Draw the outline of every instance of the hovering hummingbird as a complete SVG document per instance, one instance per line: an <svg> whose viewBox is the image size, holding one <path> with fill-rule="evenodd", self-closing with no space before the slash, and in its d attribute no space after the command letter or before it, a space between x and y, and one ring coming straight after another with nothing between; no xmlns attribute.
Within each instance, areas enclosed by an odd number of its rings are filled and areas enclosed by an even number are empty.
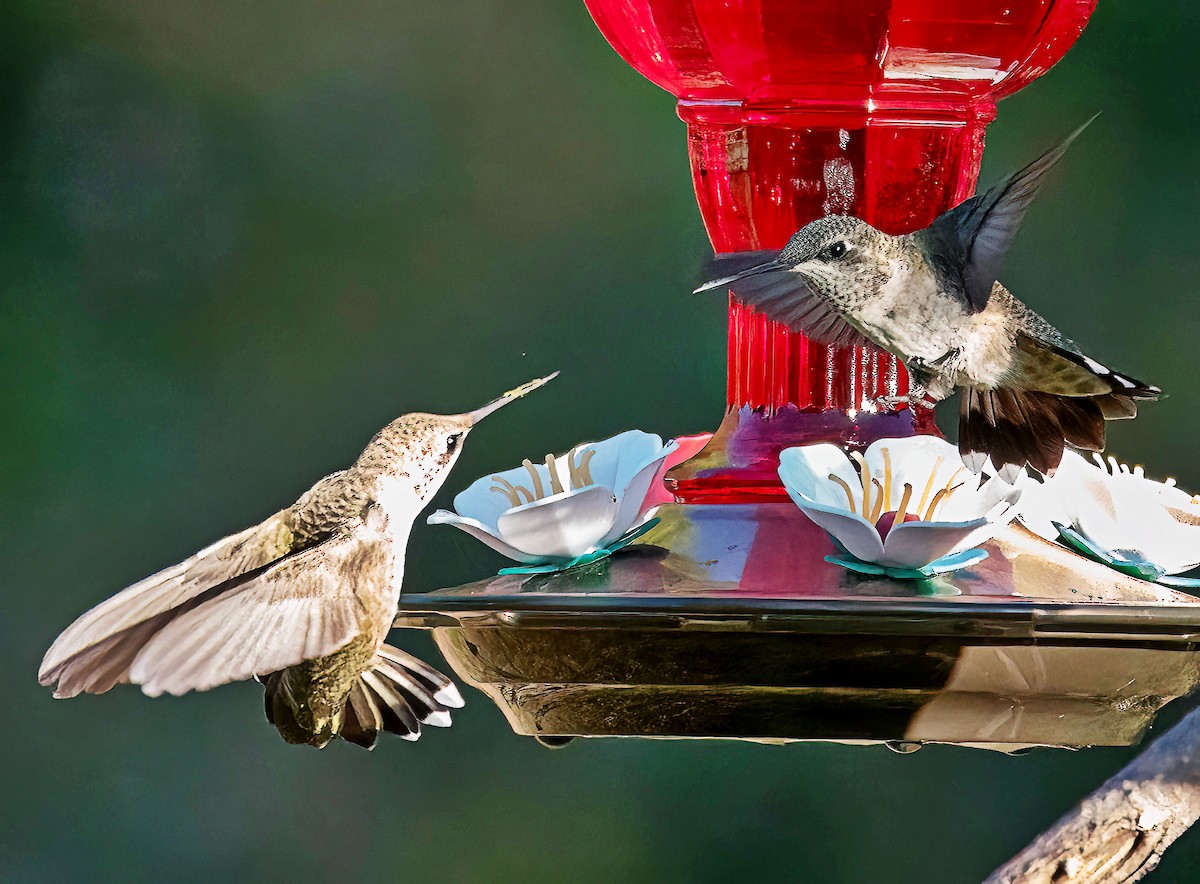
<svg viewBox="0 0 1200 884"><path fill-rule="evenodd" d="M1065 444L1092 451L1104 450L1106 420L1136 417L1136 400L1157 400L1162 390L1113 370L1084 354L1079 347L1013 296L996 278L1007 252L1047 172L1056 164L1086 123L1036 161L938 217L929 227L904 236L888 235L848 215L823 217L799 230L781 251L754 251L715 256L696 292L728 286L740 300L817 342L846 346L873 343L901 359L915 384L906 401L927 408L961 388L959 444L965 463L978 473L989 457L996 468L1012 471L1025 465L1049 475L1059 464Z"/></svg>
<svg viewBox="0 0 1200 884"><path fill-rule="evenodd" d="M448 678L409 654L384 644L398 605L408 537L415 518L449 475L469 431L484 417L553 379L558 372L520 386L475 411L456 415L406 414L381 429L351 467L323 478L291 505L261 522L137 583L83 614L57 638L43 659L38 680L60 698L105 692L118 683L137 683L148 696L184 694L254 677L264 684L267 717L287 742L325 746L335 735L370 749L382 729L415 741L423 725L449 726L449 709L463 706L461 695Z"/></svg>

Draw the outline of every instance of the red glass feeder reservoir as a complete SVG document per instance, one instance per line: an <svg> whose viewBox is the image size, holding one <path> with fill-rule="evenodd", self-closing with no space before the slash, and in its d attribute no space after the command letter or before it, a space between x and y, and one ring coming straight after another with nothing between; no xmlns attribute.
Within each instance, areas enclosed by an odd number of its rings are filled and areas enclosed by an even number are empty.
<svg viewBox="0 0 1200 884"><path fill-rule="evenodd" d="M714 248L721 252L782 247L797 228L825 214L852 214L891 234L918 229L974 192L982 155L984 127L994 117L995 103L1049 70L1078 38L1095 6L1093 0L584 0L601 31L625 61L678 99L678 113L687 125L689 155L699 207ZM782 497L776 473L780 449L817 440L867 444L880 437L935 431L930 413L882 407L879 400L907 392L907 376L895 358L875 348L837 348L812 342L731 299L729 307L727 417L706 453L674 473L676 495L686 502L729 502Z"/></svg>

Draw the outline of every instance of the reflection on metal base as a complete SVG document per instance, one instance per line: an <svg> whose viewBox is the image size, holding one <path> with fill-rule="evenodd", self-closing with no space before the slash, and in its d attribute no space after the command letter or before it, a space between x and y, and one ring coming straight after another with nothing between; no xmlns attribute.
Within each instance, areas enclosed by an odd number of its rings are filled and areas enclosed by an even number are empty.
<svg viewBox="0 0 1200 884"><path fill-rule="evenodd" d="M916 582L859 577L822 561L831 550L827 537L790 504L662 507L662 524L645 539L659 548L636 548L583 569L552 575L498 577L450 590L402 597L397 625L433 628L438 645L457 674L495 700L516 732L546 738L585 736L710 737L763 741L942 742L1012 751L1034 745L1078 747L1135 744L1161 706L1200 684L1200 600L1122 575L1014 527L991 546L985 563L936 581Z"/></svg>

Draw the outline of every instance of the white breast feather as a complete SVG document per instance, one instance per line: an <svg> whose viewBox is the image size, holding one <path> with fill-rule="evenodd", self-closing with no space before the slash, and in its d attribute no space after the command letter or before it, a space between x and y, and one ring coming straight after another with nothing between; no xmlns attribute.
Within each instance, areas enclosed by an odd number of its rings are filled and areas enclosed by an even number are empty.
<svg viewBox="0 0 1200 884"><path fill-rule="evenodd" d="M425 505L408 481L389 477L381 480L377 492L376 500L387 516L387 526L385 530L391 542L392 549L391 584L395 593L399 594L403 576L406 548L413 523Z"/></svg>
<svg viewBox="0 0 1200 884"><path fill-rule="evenodd" d="M913 273L898 262L892 260L890 277L878 293L856 310L856 323L864 333L886 349L904 359L916 358L928 362L934 362L957 345L964 312L958 303L942 294L930 275Z"/></svg>

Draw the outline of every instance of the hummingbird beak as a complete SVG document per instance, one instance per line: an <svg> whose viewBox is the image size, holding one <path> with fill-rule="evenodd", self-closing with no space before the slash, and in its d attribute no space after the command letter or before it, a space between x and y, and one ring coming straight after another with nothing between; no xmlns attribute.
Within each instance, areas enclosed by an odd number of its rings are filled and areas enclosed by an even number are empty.
<svg viewBox="0 0 1200 884"><path fill-rule="evenodd" d="M528 393L539 388L558 376L559 372L555 371L550 375L527 382L505 393L500 397L477 409L462 415L468 425L473 427L484 418L507 404L524 396Z"/></svg>
<svg viewBox="0 0 1200 884"><path fill-rule="evenodd" d="M730 285L732 283L748 278L787 269L778 260L774 259L748 268L732 274L706 281L693 290L693 294L698 294L718 288Z"/></svg>

